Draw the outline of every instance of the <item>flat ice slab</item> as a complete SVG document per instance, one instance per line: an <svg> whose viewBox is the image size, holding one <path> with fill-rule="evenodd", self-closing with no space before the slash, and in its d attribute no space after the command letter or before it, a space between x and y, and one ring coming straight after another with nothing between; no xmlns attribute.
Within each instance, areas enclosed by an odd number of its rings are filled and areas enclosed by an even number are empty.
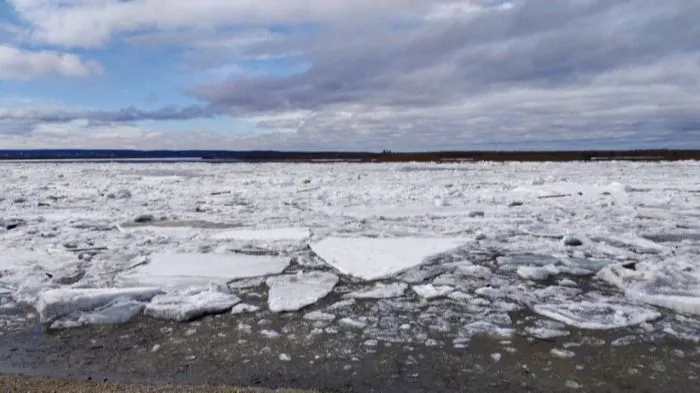
<svg viewBox="0 0 700 393"><path fill-rule="evenodd" d="M382 299L398 297L403 295L408 288L408 284L404 283L392 283L388 284L378 283L373 288L359 290L347 294L343 297L358 299Z"/></svg>
<svg viewBox="0 0 700 393"><path fill-rule="evenodd" d="M119 283L126 286L137 285L159 286L166 288L186 288L192 286L207 286L212 281L220 283L240 279L281 273L290 264L290 259L286 257L258 256L234 254L186 253L160 253L151 255L149 262L121 274L118 278Z"/></svg>
<svg viewBox="0 0 700 393"><path fill-rule="evenodd" d="M583 329L599 330L614 329L637 325L649 321L659 318L661 314L654 310L647 308L631 305L617 304L601 302L580 301L582 302L569 302L554 304L542 304L536 305L532 308L536 313L571 326Z"/></svg>
<svg viewBox="0 0 700 393"><path fill-rule="evenodd" d="M286 275L267 278L267 284L269 288L268 301L269 309L274 312L292 311L296 311L314 303L327 295L334 287L338 281L338 277L332 273L322 272L315 272L303 273L301 272L294 275Z"/></svg>
<svg viewBox="0 0 700 393"><path fill-rule="evenodd" d="M73 313L91 311L109 304L117 299L139 301L148 301L161 292L160 288L97 288L81 289L61 288L44 291L39 294L35 307L42 323L49 323Z"/></svg>
<svg viewBox="0 0 700 393"><path fill-rule="evenodd" d="M311 233L308 228L294 227L287 228L263 229L239 229L231 230L215 233L211 237L216 240L228 240L251 241L302 241L310 237Z"/></svg>
<svg viewBox="0 0 700 393"><path fill-rule="evenodd" d="M185 322L209 314L221 313L229 310L241 300L233 294L222 291L215 288L182 294L168 294L155 297L145 308L144 313L155 318Z"/></svg>
<svg viewBox="0 0 700 393"><path fill-rule="evenodd" d="M329 237L319 242L311 244L311 249L327 263L345 274L368 280L375 280L395 275L413 267L422 264L427 258L457 248L468 240L457 238L416 238L412 237L398 238L351 238Z"/></svg>

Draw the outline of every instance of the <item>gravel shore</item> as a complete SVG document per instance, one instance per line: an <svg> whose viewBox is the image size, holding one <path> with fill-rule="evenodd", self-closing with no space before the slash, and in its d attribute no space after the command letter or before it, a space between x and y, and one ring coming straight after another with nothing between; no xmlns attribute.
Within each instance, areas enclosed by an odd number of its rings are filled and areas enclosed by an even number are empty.
<svg viewBox="0 0 700 393"><path fill-rule="evenodd" d="M305 391L284 389L274 390L228 387L196 387L168 385L164 386L156 386L121 384L105 382L80 381L36 378L18 375L0 375L0 391L8 393L20 392L43 393L164 393L313 393L313 391Z"/></svg>

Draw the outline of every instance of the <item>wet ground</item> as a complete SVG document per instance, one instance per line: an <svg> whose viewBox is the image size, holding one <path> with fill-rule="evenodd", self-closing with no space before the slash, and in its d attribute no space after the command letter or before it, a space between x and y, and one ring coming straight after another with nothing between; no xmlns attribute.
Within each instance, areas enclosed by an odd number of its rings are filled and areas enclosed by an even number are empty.
<svg viewBox="0 0 700 393"><path fill-rule="evenodd" d="M582 392L657 392L661 391L692 392L700 391L697 379L700 374L700 347L691 342L668 338L647 342L634 341L634 330L599 332L569 330L569 336L541 339L515 334L510 338L476 335L460 348L443 344L438 333L424 343L395 343L367 340L359 327L328 325L322 334L308 334L308 325L299 314L273 314L272 313L210 316L192 323L179 323L140 318L122 326L97 326L60 330L46 330L32 319L4 334L0 340L0 372L73 379L158 384L164 383L226 385L278 388L284 387L343 392ZM516 325L529 317L520 312L511 315Z"/></svg>

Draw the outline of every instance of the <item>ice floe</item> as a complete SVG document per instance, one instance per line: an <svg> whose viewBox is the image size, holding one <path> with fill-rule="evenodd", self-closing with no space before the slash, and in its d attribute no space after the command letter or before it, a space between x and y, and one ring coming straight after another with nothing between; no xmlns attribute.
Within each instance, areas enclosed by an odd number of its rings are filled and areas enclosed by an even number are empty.
<svg viewBox="0 0 700 393"><path fill-rule="evenodd" d="M224 312L229 310L236 304L240 302L239 298L229 292L224 288L214 285L207 289L196 288L180 293L171 293L157 296L145 307L144 314L160 319L179 321L189 321L205 315Z"/></svg>
<svg viewBox="0 0 700 393"><path fill-rule="evenodd" d="M262 229L236 229L215 233L210 237L217 240L259 241L303 241L311 236L311 232L308 228L294 227L288 228Z"/></svg>
<svg viewBox="0 0 700 393"><path fill-rule="evenodd" d="M87 312L92 311L109 304L117 299L139 301L148 301L163 292L158 288L60 288L43 291L39 294L38 299L34 306L38 313L42 323L50 323L60 318L74 313Z"/></svg>
<svg viewBox="0 0 700 393"><path fill-rule="evenodd" d="M343 273L367 280L376 280L397 274L425 262L429 257L452 250L466 243L466 239L434 238L348 238L330 237L311 244L311 249L323 260Z"/></svg>
<svg viewBox="0 0 700 393"><path fill-rule="evenodd" d="M359 299L373 299L392 298L402 296L408 288L408 285L404 283L393 283L387 284L381 283L377 283L374 287L356 291L344 295L345 297Z"/></svg>
<svg viewBox="0 0 700 393"><path fill-rule="evenodd" d="M301 272L291 275L285 275L268 278L266 282L269 288L268 301L269 309L274 312L295 311L315 303L320 299L326 296L335 286L339 280L337 276L331 273L323 272Z"/></svg>
<svg viewBox="0 0 700 393"><path fill-rule="evenodd" d="M233 254L191 253L169 253L157 253L150 256L149 261L121 274L116 280L123 286L138 285L158 286L172 288L185 288L198 285L205 286L212 281L225 283L233 280L281 273L290 263L290 257L264 256Z"/></svg>
<svg viewBox="0 0 700 393"><path fill-rule="evenodd" d="M454 291L453 287L445 285L440 286L436 286L432 284L427 284L423 285L416 285L411 288L416 294L422 298L427 299L431 299L445 296Z"/></svg>
<svg viewBox="0 0 700 393"><path fill-rule="evenodd" d="M637 325L649 321L655 320L661 316L659 312L651 309L633 305L586 301L573 301L569 302L552 304L537 304L533 306L533 311L544 316L571 326L583 329L599 330L614 329Z"/></svg>

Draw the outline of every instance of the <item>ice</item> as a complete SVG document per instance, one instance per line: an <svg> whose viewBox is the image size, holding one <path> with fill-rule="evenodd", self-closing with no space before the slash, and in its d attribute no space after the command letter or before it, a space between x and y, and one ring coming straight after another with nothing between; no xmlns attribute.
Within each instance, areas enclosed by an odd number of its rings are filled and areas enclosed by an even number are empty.
<svg viewBox="0 0 700 393"><path fill-rule="evenodd" d="M302 241L310 237L311 233L308 228L294 227L287 228L263 229L238 229L220 232L214 234L210 237L216 240L228 240L251 241Z"/></svg>
<svg viewBox="0 0 700 393"><path fill-rule="evenodd" d="M318 242L311 244L311 249L323 260L343 273L367 280L375 280L395 275L423 263L430 257L456 248L466 243L466 239L442 238L415 238L411 237L397 238L348 238L330 237Z"/></svg>
<svg viewBox="0 0 700 393"><path fill-rule="evenodd" d="M155 318L183 322L195 319L205 315L225 312L229 310L236 304L241 301L238 297L219 288L213 286L208 289L192 289L183 293L171 293L158 296L154 298L145 308L144 313Z"/></svg>
<svg viewBox="0 0 700 393"><path fill-rule="evenodd" d="M149 262L136 267L120 275L117 280L124 286L139 285L158 286L170 288L185 288L198 285L205 286L212 281L225 283L233 280L281 273L290 264L290 258L286 257L261 256L234 254L186 253L168 253L151 254Z"/></svg>
<svg viewBox="0 0 700 393"><path fill-rule="evenodd" d="M295 311L315 303L320 299L326 296L334 287L338 281L338 276L331 273L323 272L300 272L294 275L286 275L268 278L266 282L269 288L268 303L270 310L274 312Z"/></svg>
<svg viewBox="0 0 700 393"><path fill-rule="evenodd" d="M538 281L545 280L560 273L560 269L553 265L547 265L542 267L526 266L519 266L517 269L517 274L521 277L528 280L533 280Z"/></svg>
<svg viewBox="0 0 700 393"><path fill-rule="evenodd" d="M232 308L231 313L234 314L250 313L254 313L260 310L260 307L258 306L245 303L239 303Z"/></svg>
<svg viewBox="0 0 700 393"><path fill-rule="evenodd" d="M343 318L338 321L340 325L351 328L359 329L363 329L368 325L365 322L350 318Z"/></svg>
<svg viewBox="0 0 700 393"><path fill-rule="evenodd" d="M575 356L574 352L569 350L556 348L554 348L549 352L554 356L562 359L571 358Z"/></svg>
<svg viewBox="0 0 700 393"><path fill-rule="evenodd" d="M353 292L346 294L345 297L357 299L373 299L392 298L402 296L408 288L408 285L404 283L391 283L389 284L377 283L374 287Z"/></svg>
<svg viewBox="0 0 700 393"><path fill-rule="evenodd" d="M416 285L411 288L419 297L427 299L431 299L445 296L454 291L454 288L450 286L435 286L431 284L424 285Z"/></svg>
<svg viewBox="0 0 700 393"><path fill-rule="evenodd" d="M649 321L653 321L662 315L658 312L648 308L632 305L587 301L578 302L574 301L554 304L540 304L534 305L533 309L536 313L571 326L582 329L601 330L622 328L637 325Z"/></svg>
<svg viewBox="0 0 700 393"><path fill-rule="evenodd" d="M315 321L331 322L335 319L335 315L334 314L326 313L319 311L315 311L305 314L303 318L306 320Z"/></svg>
<svg viewBox="0 0 700 393"><path fill-rule="evenodd" d="M626 294L630 298L639 300L652 305L669 309L682 313L700 315L700 282L694 282L690 283L679 280L672 281L668 280L657 279L654 281L633 285L627 289Z"/></svg>
<svg viewBox="0 0 700 393"><path fill-rule="evenodd" d="M555 265L560 263L560 260L557 258L549 255L531 254L516 254L496 258L499 265L525 265L538 266Z"/></svg>
<svg viewBox="0 0 700 393"><path fill-rule="evenodd" d="M87 312L106 306L117 299L138 301L143 302L150 300L162 292L159 288L145 287L140 288L90 288L86 289L68 288L62 288L47 290L40 293L37 301L34 306L38 313L42 323L50 323L60 318L74 313Z"/></svg>

